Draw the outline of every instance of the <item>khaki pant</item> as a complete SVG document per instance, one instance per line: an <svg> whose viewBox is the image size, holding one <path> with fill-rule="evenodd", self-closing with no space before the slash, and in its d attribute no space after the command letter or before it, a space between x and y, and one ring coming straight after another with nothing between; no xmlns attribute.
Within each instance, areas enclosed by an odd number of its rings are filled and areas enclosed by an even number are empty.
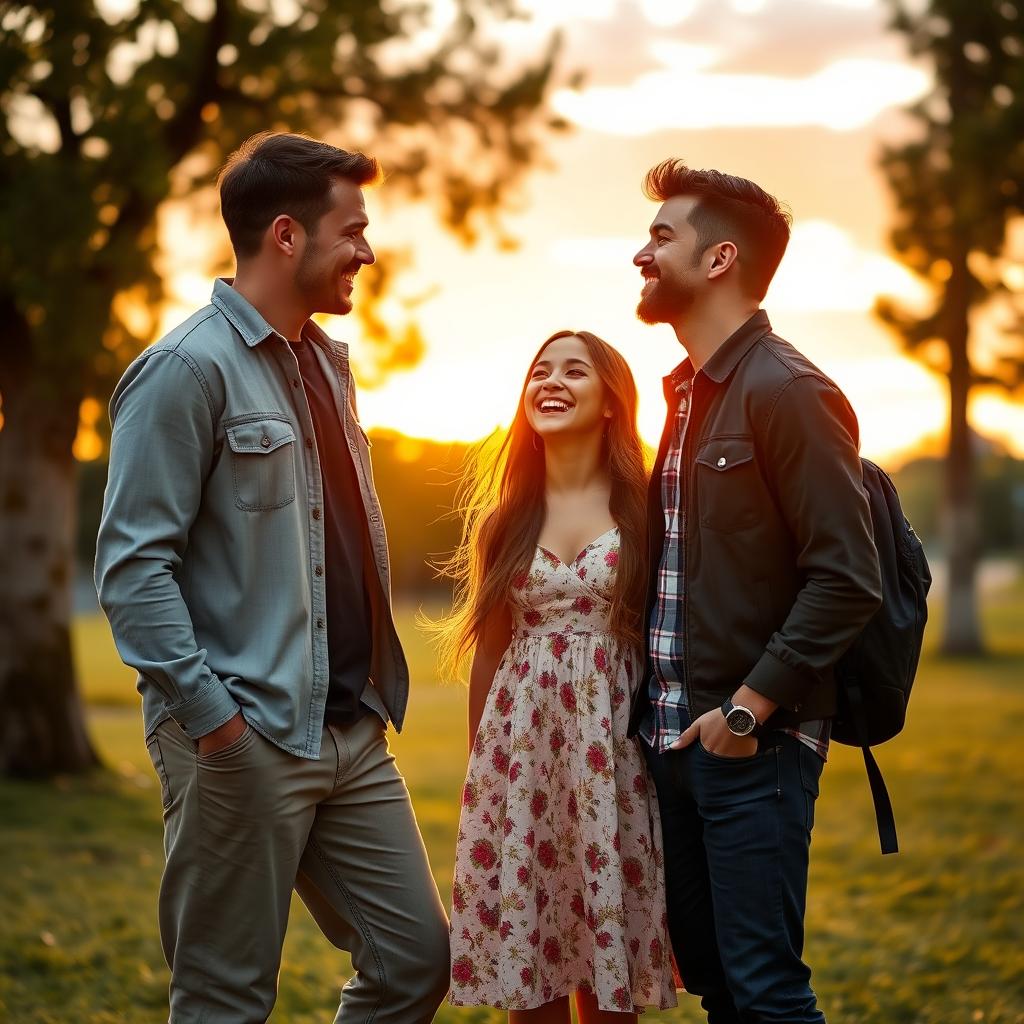
<svg viewBox="0 0 1024 1024"><path fill-rule="evenodd" d="M342 991L336 1024L414 1024L431 1021L448 985L448 927L404 782L389 751L382 720L369 713L350 728L325 727L320 758L313 762L286 753L249 726L237 741L212 755L198 757L195 745L171 719L161 723L147 743L163 788L166 866L161 885L159 911L162 946L171 971L170 1014L171 1024L255 1024L266 1021L273 1007L292 888L298 892L327 938L338 948L351 952L355 973Z"/></svg>

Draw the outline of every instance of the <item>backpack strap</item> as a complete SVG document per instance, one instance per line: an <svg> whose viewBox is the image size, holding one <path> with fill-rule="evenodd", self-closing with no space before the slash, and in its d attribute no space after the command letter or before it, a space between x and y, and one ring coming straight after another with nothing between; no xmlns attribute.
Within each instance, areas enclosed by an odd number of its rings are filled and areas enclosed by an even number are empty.
<svg viewBox="0 0 1024 1024"><path fill-rule="evenodd" d="M845 687L857 734L861 742L861 747L873 801L881 851L883 855L898 852L898 841L892 805L881 771L867 741L867 733L862 692L859 684L848 682Z"/></svg>
<svg viewBox="0 0 1024 1024"><path fill-rule="evenodd" d="M898 852L898 841L893 807L880 769L870 747L863 692L859 683L849 676L836 680L837 684L846 694L858 745L861 749L872 797L881 851L883 855ZM898 522L902 517L897 494L887 474L869 460L861 459L865 479L869 471L885 479L889 486L883 491L890 521ZM754 432L755 457L777 508L781 508L773 475L764 470L758 447L758 433ZM859 438L857 418L848 402L851 419L848 424L855 439ZM822 377L826 384L837 387L829 378ZM929 584L931 577L926 564L924 568ZM875 513L871 510L872 522ZM923 590L927 594L927 584Z"/></svg>

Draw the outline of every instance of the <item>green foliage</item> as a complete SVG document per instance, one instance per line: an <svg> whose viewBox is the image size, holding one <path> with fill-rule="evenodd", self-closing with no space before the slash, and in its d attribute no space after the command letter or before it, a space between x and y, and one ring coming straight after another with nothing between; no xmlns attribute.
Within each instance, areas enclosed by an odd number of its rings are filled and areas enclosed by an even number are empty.
<svg viewBox="0 0 1024 1024"><path fill-rule="evenodd" d="M52 401L107 394L125 360L151 335L152 325L138 319L139 308L155 308L163 291L157 268L156 211L164 200L208 184L224 156L249 134L266 129L309 130L352 148L351 138L381 157L389 175L388 191L428 197L446 225L468 241L499 209L536 156L540 129L556 125L542 110L555 44L527 67L509 68L489 38L488 27L515 14L509 0L455 0L452 24L432 37L429 5L413 1L315 0L291 8L268 0L141 0L120 17L90 0L4 4L0 10L0 194L0 318L11 348L0 364L0 392L14 385L8 361L31 367L31 386ZM127 292L135 301L120 309L113 299Z"/></svg>
<svg viewBox="0 0 1024 1024"><path fill-rule="evenodd" d="M878 300L876 312L914 356L949 381L949 425L944 500L945 547L949 562L948 596L950 611L942 647L946 653L978 653L983 649L974 572L982 538L978 529L972 444L968 418L970 392L979 383L1013 390L1024 384L1024 334L1019 283L1021 254L1008 244L1009 228L1024 210L1024 12L1019 4L1000 0L889 0L895 28L905 36L911 55L925 60L935 75L932 91L908 111L915 130L909 142L885 147L880 161L897 207L889 240L902 261L929 284L933 296L928 310L908 309L889 299ZM982 353L977 328L980 314L991 316L1003 333L999 344Z"/></svg>
<svg viewBox="0 0 1024 1024"><path fill-rule="evenodd" d="M255 131L308 131L350 149L372 150L389 174L384 196L429 200L445 226L469 243L485 225L501 235L499 213L532 163L547 129L562 126L543 109L558 39L513 66L494 42L494 25L519 16L514 0L453 0L441 7L416 0L29 0L0 4L0 532L11 541L0 553L0 589L8 600L0 624L1 770L40 774L77 764L84 771L94 762L78 713L67 649L67 594L75 546L72 448L83 398L106 399L125 363L155 334L166 266L158 249L157 213L169 197L211 202L213 175L229 151ZM413 324L393 339L369 301L357 308L378 375L418 360L424 346ZM381 298L396 265L382 260L367 275L369 299ZM46 524L29 499L35 495L68 512ZM38 651L52 652L52 666Z"/></svg>
<svg viewBox="0 0 1024 1024"><path fill-rule="evenodd" d="M824 777L814 836L806 953L815 970L815 985L832 1024L949 1024L954 1021L1022 1024L1024 1015L1024 869L1019 854L1024 838L1024 763L1017 752L1024 721L1024 695L1018 685L1024 669L1024 587L992 598L986 614L997 658L943 662L933 653L939 622L932 628L905 733L877 751L894 800L903 851L896 857L881 858L859 752L834 745ZM0 1018L30 1024L75 1020L87 1024L145 1024L158 1018L168 983L156 936L156 895L162 857L159 795L143 743L137 710L105 708L90 713L109 770L85 779L59 780L55 785L0 783L0 814L6 839L0 850L0 903L7 911L0 941ZM464 688L433 683L433 662L404 607L398 621L410 655L414 684L407 730L391 740L410 787L441 893L448 898L466 749ZM328 946L296 898L282 968L276 1020L307 1024L330 1019L350 960ZM444 1024L504 1021L503 1013L443 1007L436 1020ZM83 670L86 697L110 693L102 657ZM680 1009L646 1016L644 1020L694 1022L702 1019L692 999L683 997Z"/></svg>
<svg viewBox="0 0 1024 1024"><path fill-rule="evenodd" d="M995 449L979 453L975 468L975 482L979 521L979 550L986 555L1015 553L1024 554L1024 462ZM936 458L921 458L909 462L891 475L899 493L904 512L927 547L933 550L940 544L943 473L942 461Z"/></svg>
<svg viewBox="0 0 1024 1024"><path fill-rule="evenodd" d="M995 353L970 352L970 382L1014 388L1024 382L1024 357L1016 295L1010 285L1024 255L1006 247L1008 225L1024 211L1024 13L1019 5L998 0L929 0L925 5L889 0L894 12L893 26L905 36L911 55L925 59L934 70L935 89L908 111L915 129L912 141L885 147L881 163L898 209L889 239L901 260L935 289L935 304L924 316L885 300L879 303L878 312L912 352L937 373L949 374L959 354L949 350L968 341L960 336L965 310L994 300L1005 330L1004 346Z"/></svg>

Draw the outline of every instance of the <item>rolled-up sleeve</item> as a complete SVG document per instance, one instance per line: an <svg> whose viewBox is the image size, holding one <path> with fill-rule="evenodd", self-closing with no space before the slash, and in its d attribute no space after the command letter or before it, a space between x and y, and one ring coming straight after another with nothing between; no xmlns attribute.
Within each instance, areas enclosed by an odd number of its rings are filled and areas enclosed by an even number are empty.
<svg viewBox="0 0 1024 1024"><path fill-rule="evenodd" d="M835 663L878 608L881 598L879 570L857 444L854 414L838 389L817 377L807 376L794 379L777 398L765 429L767 461L774 480L776 499L795 544L797 566L804 583L783 625L770 639L763 654L746 680L748 686L791 711L797 709L808 689Z"/></svg>
<svg viewBox="0 0 1024 1024"><path fill-rule="evenodd" d="M144 356L130 367L114 393L110 406L112 429L108 478L98 539L95 575L98 595L123 661L140 673L140 687L156 688L168 712L191 738L199 738L230 719L240 708L223 683L207 666L206 651L200 648L177 580L190 530L200 506L204 482L212 463L215 440L215 419L201 374L185 354L166 348Z"/></svg>

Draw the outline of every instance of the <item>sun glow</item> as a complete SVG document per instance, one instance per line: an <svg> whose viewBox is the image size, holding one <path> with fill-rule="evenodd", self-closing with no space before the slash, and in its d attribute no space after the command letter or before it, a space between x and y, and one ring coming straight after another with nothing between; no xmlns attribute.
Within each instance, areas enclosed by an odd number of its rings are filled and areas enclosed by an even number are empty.
<svg viewBox="0 0 1024 1024"><path fill-rule="evenodd" d="M1024 405L1019 401L1011 402L1003 392L983 391L974 395L970 407L970 416L973 427L984 435L1001 441L1012 454L1019 458L1024 458Z"/></svg>
<svg viewBox="0 0 1024 1024"><path fill-rule="evenodd" d="M929 77L919 69L906 64L877 59L849 58L836 61L804 79L751 74L718 73L711 70L715 55L710 48L659 44L655 52L669 67L641 74L629 86L597 86L578 91L564 88L554 95L554 106L560 114L581 127L612 134L634 136L669 130L696 130L765 126L790 127L812 125L847 132L865 125L890 106L911 102L926 93Z"/></svg>
<svg viewBox="0 0 1024 1024"><path fill-rule="evenodd" d="M81 462L93 461L101 456L104 451L104 446L97 429L100 418L104 411L102 405L96 400L92 398L87 398L80 403L78 430L72 446L72 453L75 459Z"/></svg>
<svg viewBox="0 0 1024 1024"><path fill-rule="evenodd" d="M444 261L461 288L444 290L423 309L423 330L432 343L423 362L409 370L391 375L381 387L359 389L359 412L364 428L395 430L413 439L473 442L510 423L530 358L543 337L562 326L595 329L624 352L633 369L640 393L639 426L646 443L656 447L665 416L660 377L685 355L666 327L643 327L632 317L640 282L630 260L642 241L641 237L553 237L540 249L517 255L448 252ZM852 402L860 420L863 454L884 462L899 459L924 437L943 433L947 402L943 381L897 351L869 310L882 292L912 303L922 298L921 285L889 256L857 246L849 234L833 223L812 220L795 224L791 245L765 303L775 326L835 378ZM971 409L976 427L1024 456L1024 409L993 393L976 396ZM197 270L184 269L171 280L172 302L163 310L162 330L168 330L210 299L211 279ZM331 335L351 342L358 379L361 343L352 318L335 318L326 326ZM77 454L94 458L94 432L84 422ZM516 295L530 295L527 305L508 304ZM492 307L505 310L497 321L489 314ZM422 271L424 288L432 282Z"/></svg>
<svg viewBox="0 0 1024 1024"><path fill-rule="evenodd" d="M788 250L769 289L768 301L772 309L836 311L841 310L869 312L879 295L889 295L915 306L927 301L928 291L925 285L907 269L883 253L867 250L857 246L850 234L831 222L813 220L794 223Z"/></svg>
<svg viewBox="0 0 1024 1024"><path fill-rule="evenodd" d="M468 252L438 227L427 203L388 203L389 186L367 193L371 243L381 253L408 252L395 294L428 297L398 317L392 301L382 312L396 325L413 315L428 345L422 363L389 375L378 388L367 386L373 363L355 317L334 318L326 326L330 334L350 343L357 380L364 370L358 406L363 426L436 441L475 441L510 422L530 358L544 337L561 328L593 330L624 352L640 390L640 430L646 441L656 445L665 415L660 378L685 355L668 327L643 327L634 316L641 281L631 258L644 243L655 208L638 187L646 169L667 156L750 176L791 203L796 217L791 244L765 303L775 327L833 377L850 397L860 420L864 455L891 461L930 435L943 435L948 406L945 382L905 356L870 311L879 295L890 295L912 308L926 298L923 284L883 250L891 214L876 164L883 112L920 96L930 83L920 67L897 58L880 20L875 43L865 33L830 42L816 69L792 76L765 73L748 60L759 31L785 7L779 0L730 0L725 6L741 32L715 36L706 19L711 3L602 0L522 0L535 21L502 27L498 43L532 54L545 31L558 27L588 73L586 87L555 92L554 108L577 127L550 144L550 164L530 175L503 225L518 244L510 252L488 241ZM161 214L170 302L162 312L161 331L167 331L209 300L212 270L226 271L227 238L208 204L205 219L176 202ZM976 427L1024 454L1024 409L1000 395L977 394L971 408ZM830 0L821 7L843 8L841 24L861 24L850 11L868 10L871 0ZM438 3L434 20L442 25L456 5ZM414 458L417 441L402 450Z"/></svg>

